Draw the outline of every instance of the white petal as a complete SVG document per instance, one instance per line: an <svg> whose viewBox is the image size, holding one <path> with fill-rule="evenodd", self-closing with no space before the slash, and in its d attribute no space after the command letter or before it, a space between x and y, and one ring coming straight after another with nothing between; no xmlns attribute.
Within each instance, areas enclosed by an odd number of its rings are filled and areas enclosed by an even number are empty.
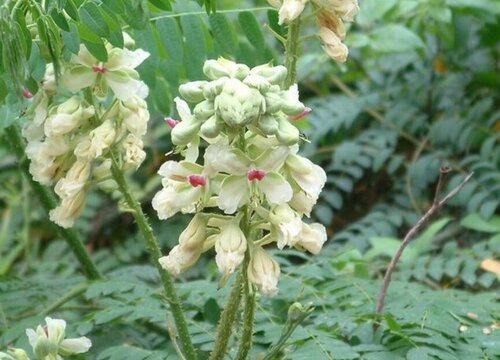
<svg viewBox="0 0 500 360"><path fill-rule="evenodd" d="M326 174L324 170L319 166L313 163L306 159L311 165L311 171L306 173L301 173L294 171L290 171L291 176L304 191L313 198L317 198L323 187L326 181Z"/></svg>
<svg viewBox="0 0 500 360"><path fill-rule="evenodd" d="M116 49L117 51L112 51L110 54L110 60L106 65L108 70L112 71L123 68L133 69L140 65L143 61L149 57L149 53L141 49L137 49L134 51L129 50L125 48L126 49Z"/></svg>
<svg viewBox="0 0 500 360"><path fill-rule="evenodd" d="M240 151L236 149L232 149L226 145L214 144L209 146L206 150L204 158L205 160L205 169L206 173L212 175L221 172L227 173L231 175L246 175L250 165L249 159Z"/></svg>
<svg viewBox="0 0 500 360"><path fill-rule="evenodd" d="M81 44L80 43L80 48L78 54L72 56L71 61L73 63L79 64L90 68L94 65L98 63L98 61L88 50L85 45Z"/></svg>
<svg viewBox="0 0 500 360"><path fill-rule="evenodd" d="M191 111L187 102L178 97L177 96L174 100L176 107L178 113L182 121L190 121L192 117L192 115Z"/></svg>
<svg viewBox="0 0 500 360"><path fill-rule="evenodd" d="M300 237L301 239L295 244L300 247L307 250L313 254L318 254L322 248L323 245L327 240L326 228L322 224L316 223L309 224L303 223L302 230Z"/></svg>
<svg viewBox="0 0 500 360"><path fill-rule="evenodd" d="M272 204L282 204L287 202L291 199L293 195L293 191L290 185L284 178L284 177L277 173L273 172L267 174L261 181L257 182L257 187L265 194L268 201Z"/></svg>
<svg viewBox="0 0 500 360"><path fill-rule="evenodd" d="M38 338L38 336L34 329L29 328L27 329L26 330L26 334L28 338L29 344L33 347L34 347Z"/></svg>
<svg viewBox="0 0 500 360"><path fill-rule="evenodd" d="M64 75L62 80L64 85L68 90L72 92L76 92L83 88L89 87L95 83L97 77L97 73L92 72L92 70L88 68L81 66L75 66L66 71Z"/></svg>
<svg viewBox="0 0 500 360"><path fill-rule="evenodd" d="M285 146L281 146L274 149L269 149L264 152L256 161L257 167L267 172L276 171L280 169L283 165L286 159L290 152L289 147Z"/></svg>
<svg viewBox="0 0 500 360"><path fill-rule="evenodd" d="M113 92L117 98L123 101L127 99L132 96L139 96L144 90L144 84L142 81L134 79L130 77L126 77L119 74L115 72L107 72L103 75L108 85L113 91Z"/></svg>
<svg viewBox="0 0 500 360"><path fill-rule="evenodd" d="M53 319L49 317L46 317L45 319L47 326L48 339L53 342L58 343L59 343L64 339L65 333L66 322L62 319Z"/></svg>
<svg viewBox="0 0 500 360"><path fill-rule="evenodd" d="M65 355L84 353L88 351L92 345L91 340L86 337L82 337L78 338L65 339L60 343L59 350Z"/></svg>
<svg viewBox="0 0 500 360"><path fill-rule="evenodd" d="M235 212L238 208L248 202L248 192L249 192L247 179L243 176L228 176L222 183L220 192L217 201L219 208L223 210L227 214L231 214Z"/></svg>

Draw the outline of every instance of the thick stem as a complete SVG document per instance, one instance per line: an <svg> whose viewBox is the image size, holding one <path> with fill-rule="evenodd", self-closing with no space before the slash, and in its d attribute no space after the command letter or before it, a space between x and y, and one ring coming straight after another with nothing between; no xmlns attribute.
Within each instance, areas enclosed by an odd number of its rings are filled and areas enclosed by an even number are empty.
<svg viewBox="0 0 500 360"><path fill-rule="evenodd" d="M252 346L253 332L253 328L255 308L255 293L253 290L252 285L248 281L247 272L249 257L247 254L245 261L244 266L242 270L244 279L244 291L245 305L243 317L243 326L241 334L240 343L235 360L246 360L249 352Z"/></svg>
<svg viewBox="0 0 500 360"><path fill-rule="evenodd" d="M155 265L160 275L165 292L166 299L169 304L174 319L185 359L192 360L197 358L196 352L189 335L187 324L180 301L176 292L173 281L169 273L161 267L158 260L162 255L160 247L145 215L142 210L141 205L131 192L122 170L115 157L111 156L112 163L111 170L113 177L125 199L128 206L132 209L132 213L142 234L152 261Z"/></svg>
<svg viewBox="0 0 500 360"><path fill-rule="evenodd" d="M300 23L300 17L288 23L288 30L285 47L285 60L284 64L288 71L287 76L284 83L284 87L287 88L296 82L296 72L297 74L296 66L298 57L299 45Z"/></svg>
<svg viewBox="0 0 500 360"><path fill-rule="evenodd" d="M231 290L229 298L221 315L217 330L217 334L214 349L210 355L209 360L218 360L223 359L227 349L228 343L232 333L233 325L235 321L237 310L238 310L241 298L241 288L244 276L242 271L240 271Z"/></svg>
<svg viewBox="0 0 500 360"><path fill-rule="evenodd" d="M17 125L12 125L5 129L6 137L10 144L13 151L16 155L19 161L19 167L29 181L32 188L39 198L47 213L57 206L57 201L53 194L45 187L33 179L29 171L30 162L25 155L24 143ZM68 229L60 227L54 224L61 235L66 241L80 264L85 275L89 279L95 279L102 278L76 231L72 229Z"/></svg>

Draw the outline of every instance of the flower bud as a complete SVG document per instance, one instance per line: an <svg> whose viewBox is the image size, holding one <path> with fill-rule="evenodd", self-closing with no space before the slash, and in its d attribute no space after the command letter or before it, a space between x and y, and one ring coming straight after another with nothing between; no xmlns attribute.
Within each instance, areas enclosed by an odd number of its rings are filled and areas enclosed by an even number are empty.
<svg viewBox="0 0 500 360"><path fill-rule="evenodd" d="M343 44L338 36L331 30L327 28L323 27L320 30L320 36L324 44L323 48L328 55L333 59L340 62L345 62L347 58L348 54L348 50L347 46Z"/></svg>
<svg viewBox="0 0 500 360"><path fill-rule="evenodd" d="M271 85L269 81L265 78L262 76L254 74L250 74L250 75L246 77L243 81L244 84L256 89L263 94L267 92L270 89Z"/></svg>
<svg viewBox="0 0 500 360"><path fill-rule="evenodd" d="M66 176L58 181L54 189L57 195L62 198L70 198L75 196L85 185L90 175L90 168L91 170L90 162L86 160L77 159L75 162L66 174Z"/></svg>
<svg viewBox="0 0 500 360"><path fill-rule="evenodd" d="M161 266L171 274L174 276L178 276L182 272L191 267L199 259L201 252L189 251L184 251L180 245L176 245L169 253L167 256L162 257L158 260Z"/></svg>
<svg viewBox="0 0 500 360"><path fill-rule="evenodd" d="M122 32L124 45L125 48L132 49L135 47L135 40L126 32Z"/></svg>
<svg viewBox="0 0 500 360"><path fill-rule="evenodd" d="M359 12L359 8L357 0L335 0L331 1L336 13L338 13L340 17L346 21L352 22L354 20L354 16Z"/></svg>
<svg viewBox="0 0 500 360"><path fill-rule="evenodd" d="M180 122L172 129L171 134L173 144L178 145L187 145L199 131L201 124L200 122L193 119L185 120Z"/></svg>
<svg viewBox="0 0 500 360"><path fill-rule="evenodd" d="M293 125L289 121L286 117L279 116L281 117L277 117L278 125L278 131L276 132L276 136L280 143L284 145L288 145L288 146L296 144L299 140L300 134L299 130Z"/></svg>
<svg viewBox="0 0 500 360"><path fill-rule="evenodd" d="M299 235L300 239L295 245L297 247L302 248L314 254L318 254L321 250L323 245L327 239L326 228L322 224L316 223L309 224L303 223L301 234Z"/></svg>
<svg viewBox="0 0 500 360"><path fill-rule="evenodd" d="M266 296L274 296L278 290L277 285L280 273L280 268L278 263L261 247L256 247L252 252L247 272L249 281L256 285L261 293Z"/></svg>
<svg viewBox="0 0 500 360"><path fill-rule="evenodd" d="M309 195L302 191L299 191L293 195L292 199L288 204L296 211L300 214L305 215L308 217L310 216L310 213L314 205L316 204L318 197L316 196Z"/></svg>
<svg viewBox="0 0 500 360"><path fill-rule="evenodd" d="M203 96L208 100L213 101L217 95L221 93L224 86L226 82L229 78L227 77L223 77L216 80L207 83L207 84L203 89Z"/></svg>
<svg viewBox="0 0 500 360"><path fill-rule="evenodd" d="M318 13L317 18L318 23L320 27L324 27L329 29L336 33L340 39L346 37L346 32L345 27L341 19L337 15L336 13L325 10L323 10Z"/></svg>
<svg viewBox="0 0 500 360"><path fill-rule="evenodd" d="M202 136L209 138L214 138L218 136L221 131L223 127L223 123L222 122L218 120L216 115L213 115L207 120L203 123L200 129L200 132Z"/></svg>
<svg viewBox="0 0 500 360"><path fill-rule="evenodd" d="M75 220L81 213L83 211L85 199L85 191L80 191L75 195L71 197L63 198L60 204L56 208L51 210L49 214L50 220L54 222L60 226L64 228L69 228L73 226Z"/></svg>
<svg viewBox="0 0 500 360"><path fill-rule="evenodd" d="M266 135L275 135L277 132L279 128L279 123L273 115L263 115L259 118L258 122L258 126L261 131Z"/></svg>
<svg viewBox="0 0 500 360"><path fill-rule="evenodd" d="M27 99L31 99L33 96L33 95L29 89L25 87L22 87L21 92L23 97Z"/></svg>
<svg viewBox="0 0 500 360"><path fill-rule="evenodd" d="M272 114L280 110L282 105L282 98L279 92L273 91L269 91L264 95L266 113L271 114Z"/></svg>
<svg viewBox="0 0 500 360"><path fill-rule="evenodd" d="M200 102L204 100L203 91L204 93L204 87L209 83L206 81L193 81L180 85L179 90L180 94L186 101L196 103Z"/></svg>
<svg viewBox="0 0 500 360"><path fill-rule="evenodd" d="M150 115L147 109L147 103L142 99L136 96L130 96L127 100L119 102L119 110L120 114L123 118L126 128L132 133L138 136L141 136L145 134L147 129L147 124L149 120Z"/></svg>
<svg viewBox="0 0 500 360"><path fill-rule="evenodd" d="M55 93L57 89L57 85L55 77L55 71L54 73L53 63L50 63L46 65L45 72L44 76L41 82L41 87L46 93L51 94Z"/></svg>
<svg viewBox="0 0 500 360"><path fill-rule="evenodd" d="M95 180L100 181L107 178L111 176L111 159L105 159L103 162L94 168L93 169L92 174Z"/></svg>
<svg viewBox="0 0 500 360"><path fill-rule="evenodd" d="M194 250L203 248L203 243L207 237L206 235L207 217L199 214L196 214L192 219L186 228L179 237L179 243L184 250Z"/></svg>
<svg viewBox="0 0 500 360"><path fill-rule="evenodd" d="M289 22L298 18L304 9L305 5L308 0L284 0L283 4L279 11L279 23L280 25L285 22Z"/></svg>
<svg viewBox="0 0 500 360"><path fill-rule="evenodd" d="M238 266L242 263L247 246L247 241L245 236L239 226L238 222L234 220L230 220L220 227L220 233L217 237L215 242L216 260L217 265L220 271L225 275L233 273Z"/></svg>
<svg viewBox="0 0 500 360"><path fill-rule="evenodd" d="M82 120L86 119L93 115L94 112L92 107L87 108L87 112L84 113L79 98L75 96L55 108L51 108L51 114L45 122L44 129L46 136L52 136L63 135L70 132L79 126Z"/></svg>
<svg viewBox="0 0 500 360"><path fill-rule="evenodd" d="M297 84L294 84L287 90L281 93L282 104L281 109L285 114L290 115L295 115L300 113L304 111L305 106L299 100L299 96Z"/></svg>
<svg viewBox="0 0 500 360"><path fill-rule="evenodd" d="M91 145L91 152L93 155L93 157L98 157L102 155L104 150L110 147L114 143L116 136L115 124L111 119L107 119L100 125L96 128L90 132L89 136Z"/></svg>
<svg viewBox="0 0 500 360"><path fill-rule="evenodd" d="M206 100L197 104L193 110L194 117L199 121L205 121L215 113L214 102L207 100Z"/></svg>
<svg viewBox="0 0 500 360"><path fill-rule="evenodd" d="M234 127L243 126L250 123L259 116L263 102L262 95L255 89L249 87L238 80L234 79L230 79L226 83L222 92L215 100L215 106L223 121L229 126Z"/></svg>
<svg viewBox="0 0 500 360"><path fill-rule="evenodd" d="M223 77L231 77L232 68L228 63L233 63L228 60L221 58L217 60L212 60L212 59L205 61L203 68L203 72L209 79L214 80Z"/></svg>
<svg viewBox="0 0 500 360"><path fill-rule="evenodd" d="M29 360L29 358L24 350L19 348L8 348L7 353L1 352L0 353L0 360Z"/></svg>
<svg viewBox="0 0 500 360"><path fill-rule="evenodd" d="M251 74L257 75L262 77L266 79L270 83L274 85L280 85L285 79L287 75L287 68L281 65L276 66L272 66L268 64L264 64L255 67L251 69Z"/></svg>

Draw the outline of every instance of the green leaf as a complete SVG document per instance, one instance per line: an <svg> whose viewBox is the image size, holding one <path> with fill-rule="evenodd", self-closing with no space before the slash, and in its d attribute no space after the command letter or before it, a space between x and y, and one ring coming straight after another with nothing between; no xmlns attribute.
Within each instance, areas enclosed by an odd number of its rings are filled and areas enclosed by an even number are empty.
<svg viewBox="0 0 500 360"><path fill-rule="evenodd" d="M109 29L107 25L103 15L98 7L95 3L91 2L86 2L79 10L79 14L82 22L93 32L98 35L102 37L107 37L109 34Z"/></svg>
<svg viewBox="0 0 500 360"><path fill-rule="evenodd" d="M74 23L70 23L69 26L69 32L62 32L62 36L64 45L73 53L76 54L79 52L80 43L80 39L76 25Z"/></svg>
<svg viewBox="0 0 500 360"><path fill-rule="evenodd" d="M496 215L491 218L487 221L482 218L480 214L476 213L472 213L462 220L460 224L464 227L473 230L490 233L496 233L500 232L500 216Z"/></svg>
<svg viewBox="0 0 500 360"><path fill-rule="evenodd" d="M156 21L156 27L161 40L166 50L168 56L175 61L182 64L183 58L183 48L182 37L177 23L175 19L169 18L164 18Z"/></svg>
<svg viewBox="0 0 500 360"><path fill-rule="evenodd" d="M411 241L412 248L419 254L423 253L422 252L431 250L431 242L436 234L444 228L449 222L452 218L444 218L439 220L432 223L432 225L428 226L424 232L418 237Z"/></svg>
<svg viewBox="0 0 500 360"><path fill-rule="evenodd" d="M499 14L500 12L500 3L495 0L446 0L446 5L452 7L463 8L467 8L481 10L492 13Z"/></svg>
<svg viewBox="0 0 500 360"><path fill-rule="evenodd" d="M237 50L237 45L236 43L234 31L227 18L224 14L220 13L210 14L209 19L210 27L212 31L214 39L218 45L222 50L222 52L228 55L234 54Z"/></svg>
<svg viewBox="0 0 500 360"><path fill-rule="evenodd" d="M65 31L69 31L69 26L67 21L63 14L58 11L54 8L50 13L50 14L52 18L59 28L60 28Z"/></svg>
<svg viewBox="0 0 500 360"><path fill-rule="evenodd" d="M187 46L189 52L189 56L192 56L196 59L202 61L206 58L206 45L204 32L203 25L200 18L195 15L189 15L181 17L181 25L185 38L185 42Z"/></svg>
<svg viewBox="0 0 500 360"><path fill-rule="evenodd" d="M5 99L8 94L8 88L4 80L0 78L0 102L1 102Z"/></svg>
<svg viewBox="0 0 500 360"><path fill-rule="evenodd" d="M107 62L108 58L108 56L107 51L103 42L97 43L92 42L82 39L82 41L92 55L96 57L99 60L103 62Z"/></svg>
<svg viewBox="0 0 500 360"><path fill-rule="evenodd" d="M172 8L171 4L169 0L149 0L149 2L161 10L168 11L172 10Z"/></svg>
<svg viewBox="0 0 500 360"><path fill-rule="evenodd" d="M69 16L75 21L79 21L79 17L77 7L74 2L74 0L66 0L66 3L64 9Z"/></svg>
<svg viewBox="0 0 500 360"><path fill-rule="evenodd" d="M370 37L371 37L370 46L374 51L385 53L398 52L402 52L424 48L425 46L420 37L414 32L405 26L398 24L389 24L377 28L371 32Z"/></svg>
<svg viewBox="0 0 500 360"><path fill-rule="evenodd" d="M356 18L356 22L365 25L372 23L380 19L399 2L396 0L388 0L384 1L374 0L363 0L362 6L360 6L360 11Z"/></svg>
<svg viewBox="0 0 500 360"><path fill-rule="evenodd" d="M264 49L268 49L268 48L263 35L260 24L253 13L248 11L244 11L246 12L241 12L238 16L239 23L245 35L250 43L257 51L258 58L262 61L267 61L272 60L268 56L264 55L265 51Z"/></svg>

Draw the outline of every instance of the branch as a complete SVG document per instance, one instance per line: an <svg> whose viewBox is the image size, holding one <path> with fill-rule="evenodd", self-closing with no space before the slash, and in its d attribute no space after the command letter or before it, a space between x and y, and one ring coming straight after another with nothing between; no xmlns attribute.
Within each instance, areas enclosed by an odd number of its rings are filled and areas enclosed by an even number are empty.
<svg viewBox="0 0 500 360"><path fill-rule="evenodd" d="M393 256L385 273L382 284L377 297L375 310L375 314L380 314L383 308L386 295L391 279L392 274L404 250L414 236L433 215L451 198L457 194L470 179L474 172L469 173L459 184L440 200L439 198L439 194L442 188L445 177L452 170L448 167L441 167L440 173L432 205L413 227L408 231L396 253Z"/></svg>

